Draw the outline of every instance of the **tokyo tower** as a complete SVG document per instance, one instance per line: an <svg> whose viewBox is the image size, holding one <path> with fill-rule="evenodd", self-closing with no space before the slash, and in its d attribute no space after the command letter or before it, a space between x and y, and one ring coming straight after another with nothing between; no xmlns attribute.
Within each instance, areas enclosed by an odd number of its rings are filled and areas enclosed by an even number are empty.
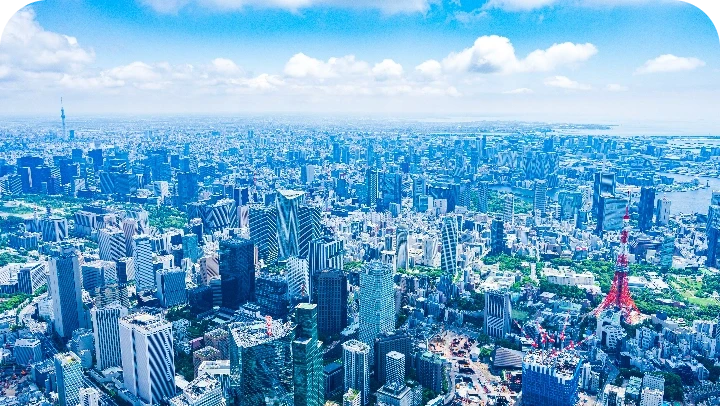
<svg viewBox="0 0 720 406"><path fill-rule="evenodd" d="M620 252L617 258L614 278L609 292L602 302L593 312L595 316L599 315L602 311L609 309L615 309L621 311L625 322L628 324L637 324L640 320L640 313L630 294L628 283L628 239L630 227L629 222L630 218L629 213L629 202L623 220L624 225L620 235Z"/></svg>

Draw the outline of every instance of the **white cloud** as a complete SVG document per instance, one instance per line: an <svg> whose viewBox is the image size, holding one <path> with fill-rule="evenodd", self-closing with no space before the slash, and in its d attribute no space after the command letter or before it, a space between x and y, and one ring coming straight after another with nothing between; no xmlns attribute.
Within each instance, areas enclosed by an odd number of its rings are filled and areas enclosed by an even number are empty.
<svg viewBox="0 0 720 406"><path fill-rule="evenodd" d="M606 90L610 92L625 92L629 90L629 88L625 86L618 84L610 84L606 86Z"/></svg>
<svg viewBox="0 0 720 406"><path fill-rule="evenodd" d="M561 6L600 7L611 7L633 5L662 2L674 2L671 0L488 0L483 7L485 9L501 9L513 12L520 12L529 11L546 7L557 6Z"/></svg>
<svg viewBox="0 0 720 406"><path fill-rule="evenodd" d="M158 80L162 77L156 70L156 68L145 63L137 61L124 66L116 67L104 72L105 75L112 78L124 81L141 82L146 82Z"/></svg>
<svg viewBox="0 0 720 406"><path fill-rule="evenodd" d="M512 90L504 92L502 93L506 94L533 94L534 92L532 89L528 88L519 88L517 89Z"/></svg>
<svg viewBox="0 0 720 406"><path fill-rule="evenodd" d="M415 71L422 75L424 77L432 79L438 79L442 74L442 67L441 63L435 60L429 60L424 62L417 66L416 65Z"/></svg>
<svg viewBox="0 0 720 406"><path fill-rule="evenodd" d="M406 13L427 13L433 4L439 3L439 0L137 0L160 13L172 14L191 6L206 8L222 11L229 11L247 8L268 8L288 10L294 12L313 7L346 8L373 9L389 14Z"/></svg>
<svg viewBox="0 0 720 406"><path fill-rule="evenodd" d="M0 63L23 71L63 73L77 71L94 61L95 56L93 50L82 48L76 38L44 30L35 19L35 14L32 8L25 8L19 12L8 22L0 43Z"/></svg>
<svg viewBox="0 0 720 406"><path fill-rule="evenodd" d="M391 59L386 59L379 63L378 63L373 67L372 72L377 80L384 80L402 77L404 71L402 66Z"/></svg>
<svg viewBox="0 0 720 406"><path fill-rule="evenodd" d="M339 58L332 57L326 62L310 57L302 53L295 54L286 64L284 71L285 75L296 78L313 78L323 80L337 77L343 75L366 75L370 73L370 66L365 62L356 60L354 55L350 55Z"/></svg>
<svg viewBox="0 0 720 406"><path fill-rule="evenodd" d="M466 11L457 11L452 14L451 19L455 20L462 24L466 24L467 25L475 23L489 17L489 13L481 8L478 8L468 12Z"/></svg>
<svg viewBox="0 0 720 406"><path fill-rule="evenodd" d="M591 86L574 81L564 76L553 76L545 79L544 84L550 87L554 87L571 90L590 90L593 88Z"/></svg>
<svg viewBox="0 0 720 406"><path fill-rule="evenodd" d="M472 46L462 51L449 54L442 62L443 71L458 73L467 72L490 73L500 73L507 74L519 72L548 72L562 66L574 65L588 60L598 52L596 47L592 44L575 44L568 42L554 45L547 49L534 51L522 60L517 58L514 47L508 38L494 35L479 37Z"/></svg>
<svg viewBox="0 0 720 406"><path fill-rule="evenodd" d="M243 70L233 61L229 59L223 58L215 58L211 63L211 70L221 75L226 76L240 76L244 74Z"/></svg>
<svg viewBox="0 0 720 406"><path fill-rule="evenodd" d="M706 65L704 61L696 58L680 57L670 54L666 54L647 61L644 65L638 68L635 73L638 74L663 73L670 72L691 71Z"/></svg>

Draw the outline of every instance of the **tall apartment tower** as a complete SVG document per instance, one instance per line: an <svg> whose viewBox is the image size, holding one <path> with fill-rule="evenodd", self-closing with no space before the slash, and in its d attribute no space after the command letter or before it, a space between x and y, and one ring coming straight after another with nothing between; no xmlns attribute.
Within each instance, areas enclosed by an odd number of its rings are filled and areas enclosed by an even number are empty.
<svg viewBox="0 0 720 406"><path fill-rule="evenodd" d="M237 239L221 240L220 245L219 272L221 281L222 299L222 306L230 309L238 309L242 304L255 299L255 265L257 261L255 246L250 240Z"/></svg>
<svg viewBox="0 0 720 406"><path fill-rule="evenodd" d="M344 385L345 393L353 389L360 392L361 399L360 404L367 405L369 398L369 367L370 347L364 343L356 340L349 340L343 344Z"/></svg>
<svg viewBox="0 0 720 406"><path fill-rule="evenodd" d="M318 341L317 316L317 304L301 303L295 309L295 323L297 324L295 338L292 343L293 358L294 400L294 406L322 406L324 402L324 393L323 358L322 343Z"/></svg>
<svg viewBox="0 0 720 406"><path fill-rule="evenodd" d="M515 197L512 193L504 194L503 201L503 209L502 218L503 222L510 224L514 224L514 209Z"/></svg>
<svg viewBox="0 0 720 406"><path fill-rule="evenodd" d="M121 346L119 328L119 320L128 314L128 309L118 304L114 304L103 308L93 308L91 311L95 349L96 361L96 368L101 371L113 367L120 367L122 363Z"/></svg>
<svg viewBox="0 0 720 406"><path fill-rule="evenodd" d="M506 334L510 332L511 314L512 309L511 307L510 296L508 292L492 291L485 292L484 325L485 334L492 337L499 338L504 338Z"/></svg>
<svg viewBox="0 0 720 406"><path fill-rule="evenodd" d="M365 183L366 189L366 205L372 209L373 209L377 206L377 202L379 198L379 175L378 171L374 169L368 168L366 171Z"/></svg>
<svg viewBox="0 0 720 406"><path fill-rule="evenodd" d="M319 274L318 281L317 295L318 313L318 326L319 332L326 336L338 334L347 327L348 299L347 278L343 272L338 270L328 270Z"/></svg>
<svg viewBox="0 0 720 406"><path fill-rule="evenodd" d="M80 403L79 391L83 386L83 373L80 358L72 352L55 354L54 360L56 384L59 401L60 406L78 406Z"/></svg>
<svg viewBox="0 0 720 406"><path fill-rule="evenodd" d="M54 327L56 332L60 337L67 338L71 337L74 330L86 326L82 298L81 272L80 268L81 260L80 252L71 243L59 243L51 248L49 259L49 289L52 299L54 318Z"/></svg>
<svg viewBox="0 0 720 406"><path fill-rule="evenodd" d="M454 276L457 272L457 249L459 237L457 220L452 216L448 216L443 219L441 231L441 241L442 245L441 260L441 270L443 275Z"/></svg>
<svg viewBox="0 0 720 406"><path fill-rule="evenodd" d="M373 346L375 339L381 334L395 330L395 304L394 300L395 294L392 269L390 265L377 261L373 261L366 264L360 275L360 306L359 311L360 315L359 336L360 341L366 344L369 348L371 360L373 355Z"/></svg>
<svg viewBox="0 0 720 406"><path fill-rule="evenodd" d="M294 400L293 362L292 345L295 327L292 323L283 323L276 320L268 322L259 322L237 323L230 325L230 391L236 406L255 406L265 404L291 404Z"/></svg>
<svg viewBox="0 0 720 406"><path fill-rule="evenodd" d="M491 221L491 230L490 253L492 255L499 255L505 252L506 248L505 234L504 227L504 220L496 218Z"/></svg>
<svg viewBox="0 0 720 406"><path fill-rule="evenodd" d="M395 254L396 262L396 269L407 269L410 267L409 258L408 231L407 227L401 227L396 231L397 238Z"/></svg>
<svg viewBox="0 0 720 406"><path fill-rule="evenodd" d="M136 313L119 319L119 330L124 384L128 391L146 403L161 403L165 397L171 397L175 395L174 375L175 376L172 324L152 315L145 313Z"/></svg>
<svg viewBox="0 0 720 406"><path fill-rule="evenodd" d="M137 235L133 237L133 259L135 283L137 291L150 291L155 289L155 273L153 265L153 252L150 239L148 235Z"/></svg>
<svg viewBox="0 0 720 406"><path fill-rule="evenodd" d="M405 355L395 351L391 351L386 356L386 386L394 385L401 387L405 385L405 368L406 364Z"/></svg>

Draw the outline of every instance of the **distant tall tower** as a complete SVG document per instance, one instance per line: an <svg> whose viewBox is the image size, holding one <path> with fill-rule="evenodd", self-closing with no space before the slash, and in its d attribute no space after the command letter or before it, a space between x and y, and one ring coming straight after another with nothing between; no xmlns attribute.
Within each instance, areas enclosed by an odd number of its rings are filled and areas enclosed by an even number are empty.
<svg viewBox="0 0 720 406"><path fill-rule="evenodd" d="M368 346L372 358L373 354L373 345L377 337L381 334L395 330L395 316L393 271L391 266L378 261L374 261L366 264L360 275L360 313L359 340Z"/></svg>
<svg viewBox="0 0 720 406"><path fill-rule="evenodd" d="M65 118L66 118L63 105L63 100L61 96L61 111L62 129L62 133L63 139L65 138L66 134L66 129Z"/></svg>

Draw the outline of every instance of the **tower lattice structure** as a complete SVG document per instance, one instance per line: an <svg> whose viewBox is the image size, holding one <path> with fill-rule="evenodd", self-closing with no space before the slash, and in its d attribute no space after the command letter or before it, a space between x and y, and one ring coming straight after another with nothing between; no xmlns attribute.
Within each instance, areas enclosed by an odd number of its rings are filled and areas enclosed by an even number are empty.
<svg viewBox="0 0 720 406"><path fill-rule="evenodd" d="M640 320L640 312L631 296L628 283L628 240L630 228L629 223L630 218L629 213L629 202L623 220L623 228L620 234L620 250L616 262L616 269L612 284L609 292L602 302L592 313L597 316L603 311L609 309L616 309L621 311L625 322L629 324L637 324Z"/></svg>

